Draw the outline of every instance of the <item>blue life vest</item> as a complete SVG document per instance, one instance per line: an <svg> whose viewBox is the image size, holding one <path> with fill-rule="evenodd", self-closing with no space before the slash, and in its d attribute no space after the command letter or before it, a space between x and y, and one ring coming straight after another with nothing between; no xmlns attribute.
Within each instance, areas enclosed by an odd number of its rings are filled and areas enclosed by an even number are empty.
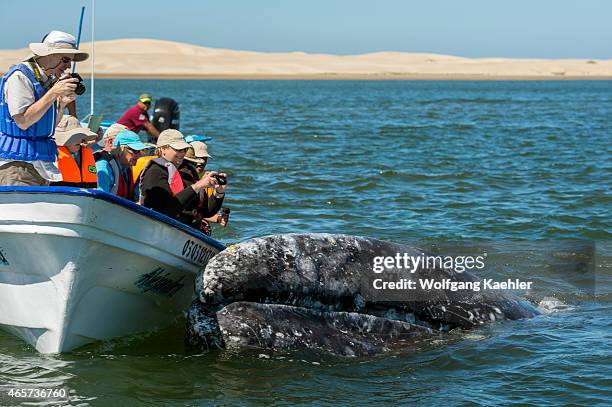
<svg viewBox="0 0 612 407"><path fill-rule="evenodd" d="M15 71L20 71L30 80L33 85L35 100L39 100L47 91L38 81L31 70L24 64L12 65L0 82L0 159L26 161L33 161L38 160L54 162L57 156L57 146L53 138L56 123L57 107L55 102L40 119L40 120L25 130L19 128L10 114L7 102L4 97L4 88L7 80Z"/></svg>

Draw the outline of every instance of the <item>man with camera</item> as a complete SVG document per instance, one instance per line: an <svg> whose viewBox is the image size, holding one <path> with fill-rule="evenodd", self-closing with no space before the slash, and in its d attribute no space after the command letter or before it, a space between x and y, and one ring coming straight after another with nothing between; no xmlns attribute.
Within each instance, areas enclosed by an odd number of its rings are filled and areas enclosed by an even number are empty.
<svg viewBox="0 0 612 407"><path fill-rule="evenodd" d="M191 211L192 219L190 225L208 235L212 233L210 223L217 223L226 228L229 221L230 209L228 208L221 209L220 206L223 201L214 199L217 192L214 188L206 188L204 192L207 198L206 200L201 200L200 205ZM208 152L208 147L204 142L197 140L189 142L190 147L185 155L183 163L179 168L184 181L192 184L204 176L204 170L208 161L213 158ZM227 177L222 177L220 184L222 186L227 184ZM184 218L189 220L185 215Z"/></svg>
<svg viewBox="0 0 612 407"><path fill-rule="evenodd" d="M206 212L205 216L210 216L218 212L223 202L228 183L226 173L208 172L200 179L195 176L187 177L179 170L190 147L180 130L168 129L160 133L157 144L161 156L148 162L140 176L140 197L139 202L144 206L176 219L190 226L194 224L194 210L202 205L202 211ZM213 195L209 197L206 193L207 188L213 188Z"/></svg>
<svg viewBox="0 0 612 407"><path fill-rule="evenodd" d="M61 173L55 165L58 149L53 137L57 125L61 119L66 105L75 100L77 86L79 79L71 77L63 79L62 75L71 65L72 61L85 61L90 55L75 48L76 40L72 35L59 31L52 31L43 38L42 42L29 44L32 55L22 63L12 66L0 81L0 186L18 185L25 186L42 186L62 180Z"/></svg>

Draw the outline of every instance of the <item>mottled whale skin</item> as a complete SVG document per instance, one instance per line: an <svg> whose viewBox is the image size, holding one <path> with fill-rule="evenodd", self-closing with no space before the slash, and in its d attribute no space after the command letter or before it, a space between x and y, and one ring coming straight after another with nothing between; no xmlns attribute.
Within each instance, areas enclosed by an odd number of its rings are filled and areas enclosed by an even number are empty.
<svg viewBox="0 0 612 407"><path fill-rule="evenodd" d="M538 312L528 302L506 292L479 291L421 290L406 291L400 299L377 298L371 289L373 257L394 256L399 253L417 256L423 253L419 248L362 237L325 234L285 234L252 239L227 248L212 259L196 281L196 298L188 313L187 344L201 350L220 348L243 349L258 348L284 350L313 348L344 356L369 355L407 346L411 343L453 328L468 328L493 321L508 319L513 320L534 317ZM421 278L446 279L453 281L476 281L470 273L458 273L448 269L420 269L412 274L401 273L402 277L414 280ZM390 268L387 273L399 272Z"/></svg>
<svg viewBox="0 0 612 407"><path fill-rule="evenodd" d="M403 348L414 342L440 334L429 328L402 321L353 312L323 311L309 308L278 304L266 304L250 302L233 302L217 311L211 319L209 309L199 302L195 302L190 311L192 327L205 327L204 331L200 328L197 332L192 328L191 345L200 349L223 348L231 350L258 349L289 350L317 350L341 356L366 356ZM215 326L211 333L210 326ZM212 334L216 329L218 334Z"/></svg>

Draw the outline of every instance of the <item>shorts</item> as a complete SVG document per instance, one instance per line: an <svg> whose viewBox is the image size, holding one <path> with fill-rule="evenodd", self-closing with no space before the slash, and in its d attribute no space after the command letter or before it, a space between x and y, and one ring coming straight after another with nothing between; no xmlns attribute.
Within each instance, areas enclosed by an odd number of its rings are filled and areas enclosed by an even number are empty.
<svg viewBox="0 0 612 407"><path fill-rule="evenodd" d="M49 182L38 173L32 164L21 161L12 161L1 166L0 167L0 186L48 186Z"/></svg>

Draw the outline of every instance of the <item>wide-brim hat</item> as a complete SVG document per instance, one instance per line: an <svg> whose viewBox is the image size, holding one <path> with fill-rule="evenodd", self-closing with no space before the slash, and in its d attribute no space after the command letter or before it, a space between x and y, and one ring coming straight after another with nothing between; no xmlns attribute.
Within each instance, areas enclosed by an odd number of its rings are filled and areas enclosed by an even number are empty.
<svg viewBox="0 0 612 407"><path fill-rule="evenodd" d="M200 141L194 141L190 143L191 148L187 152L184 159L195 163L202 164L206 161L203 159L210 159L214 158L208 153L208 148L206 144Z"/></svg>
<svg viewBox="0 0 612 407"><path fill-rule="evenodd" d="M64 116L57 126L54 135L55 141L58 146L64 146L74 144L78 144L84 141L91 141L96 139L99 136L88 128L83 127L77 118L73 116Z"/></svg>
<svg viewBox="0 0 612 407"><path fill-rule="evenodd" d="M175 149L179 150L186 149L192 146L185 141L184 135L180 131L173 129L168 129L161 132L157 140L157 147L169 146Z"/></svg>
<svg viewBox="0 0 612 407"><path fill-rule="evenodd" d="M42 42L38 43L30 43L29 47L33 54L37 56L45 56L57 54L62 54L71 56L74 61L79 62L87 60L90 57L88 53L76 49L76 39L70 34L59 31L52 31L44 37Z"/></svg>

